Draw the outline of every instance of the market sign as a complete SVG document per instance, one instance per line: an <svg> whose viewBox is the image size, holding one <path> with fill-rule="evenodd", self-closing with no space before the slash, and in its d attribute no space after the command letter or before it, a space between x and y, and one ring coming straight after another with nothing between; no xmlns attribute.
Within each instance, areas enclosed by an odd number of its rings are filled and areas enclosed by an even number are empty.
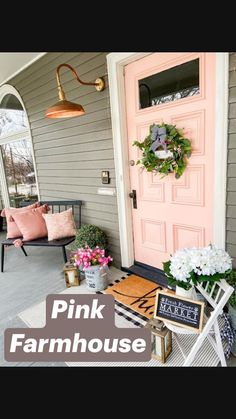
<svg viewBox="0 0 236 419"><path fill-rule="evenodd" d="M196 301L174 295L167 292L157 291L156 296L155 308L154 313L154 318L161 320L170 322L177 325L194 330L196 333L200 333L202 329L203 325L204 302Z"/></svg>

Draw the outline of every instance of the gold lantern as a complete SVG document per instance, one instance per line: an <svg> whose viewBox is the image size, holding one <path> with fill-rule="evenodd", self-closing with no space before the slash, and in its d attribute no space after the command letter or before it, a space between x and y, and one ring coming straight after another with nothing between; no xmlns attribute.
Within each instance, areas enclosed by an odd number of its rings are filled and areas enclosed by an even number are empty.
<svg viewBox="0 0 236 419"><path fill-rule="evenodd" d="M78 271L77 267L72 264L74 263L68 262L64 265L63 273L64 271L64 277L66 284L67 287L76 286L78 286L80 283Z"/></svg>
<svg viewBox="0 0 236 419"><path fill-rule="evenodd" d="M151 319L146 323L145 327L149 329L150 329L151 333L152 351L151 357L156 359L162 363L165 363L168 357L172 350L172 334L170 330L163 325L165 324L161 321L156 319Z"/></svg>

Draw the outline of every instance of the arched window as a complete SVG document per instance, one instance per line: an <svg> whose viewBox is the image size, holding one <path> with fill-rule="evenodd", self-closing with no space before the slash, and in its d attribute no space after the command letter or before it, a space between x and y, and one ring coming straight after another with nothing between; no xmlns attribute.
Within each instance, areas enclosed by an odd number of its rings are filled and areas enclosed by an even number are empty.
<svg viewBox="0 0 236 419"><path fill-rule="evenodd" d="M9 85L5 85L0 88L0 164L1 186L1 193L2 205L7 206L18 207L22 201L31 203L38 200L38 189L36 177L32 144L27 115L22 101L16 89Z"/></svg>

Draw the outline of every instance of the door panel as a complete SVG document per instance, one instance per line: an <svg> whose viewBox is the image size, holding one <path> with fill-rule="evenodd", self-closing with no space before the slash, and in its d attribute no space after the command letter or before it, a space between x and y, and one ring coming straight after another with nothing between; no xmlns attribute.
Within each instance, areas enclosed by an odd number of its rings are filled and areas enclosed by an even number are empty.
<svg viewBox="0 0 236 419"><path fill-rule="evenodd" d="M186 170L179 180L171 174L164 178L158 174L148 173L136 165L130 167L130 174L131 188L137 191L137 209L132 209L135 260L162 269L162 262L168 260L171 254L176 250L183 247L198 246L204 246L212 241L213 221L213 193L214 165L215 87L215 53L154 53L125 67L126 106L129 149L129 160L137 160L141 155L141 151L132 146L133 140L143 140L148 133L149 126L154 123L168 123L184 129L185 136L191 140L193 151ZM193 60L198 61L199 65L199 84L193 95L186 96L186 88ZM143 96L145 104L159 103L159 104L143 108L139 94L139 84L145 80L145 84L154 79L147 77L157 74L156 80L161 80L164 85L144 87L149 94L148 99ZM162 95L161 91L165 92L169 89L174 91L174 100L168 101L170 98L166 93ZM184 81L181 86L179 71L183 72ZM170 76L174 78L174 73L178 74L172 84ZM174 66L176 71L167 72ZM159 96L155 99L155 90ZM191 63L182 67L184 63ZM176 88L176 79L179 84ZM193 84L190 79L189 85Z"/></svg>

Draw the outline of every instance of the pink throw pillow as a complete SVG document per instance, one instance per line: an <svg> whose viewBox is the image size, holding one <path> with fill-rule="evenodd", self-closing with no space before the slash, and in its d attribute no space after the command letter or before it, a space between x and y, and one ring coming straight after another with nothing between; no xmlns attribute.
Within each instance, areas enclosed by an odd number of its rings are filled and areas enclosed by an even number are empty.
<svg viewBox="0 0 236 419"><path fill-rule="evenodd" d="M40 207L41 204L39 202L35 202L37 203L34 203L30 205L20 208L11 207L9 208L5 208L2 210L0 215L3 217L6 217L7 215L6 210L16 210L20 212L25 210L28 209Z"/></svg>
<svg viewBox="0 0 236 419"><path fill-rule="evenodd" d="M1 215L2 217L6 217L7 223L7 238L15 238L20 237L23 235L22 234L14 220L12 216L16 213L20 213L28 211L28 210L40 207L40 203L37 202L28 206L20 208L13 208L15 207L10 208L6 208L2 210Z"/></svg>
<svg viewBox="0 0 236 419"><path fill-rule="evenodd" d="M50 214L42 214L43 217L46 223L47 228L48 232L48 239L49 241L54 240L75 236L76 232L76 228L71 208L67 210L60 213Z"/></svg>
<svg viewBox="0 0 236 419"><path fill-rule="evenodd" d="M16 222L17 226L21 232L24 241L29 241L48 236L47 235L47 228L43 217L41 216L47 212L47 208L44 206L34 209L30 209L24 212L17 212L11 217L14 217L14 221Z"/></svg>

